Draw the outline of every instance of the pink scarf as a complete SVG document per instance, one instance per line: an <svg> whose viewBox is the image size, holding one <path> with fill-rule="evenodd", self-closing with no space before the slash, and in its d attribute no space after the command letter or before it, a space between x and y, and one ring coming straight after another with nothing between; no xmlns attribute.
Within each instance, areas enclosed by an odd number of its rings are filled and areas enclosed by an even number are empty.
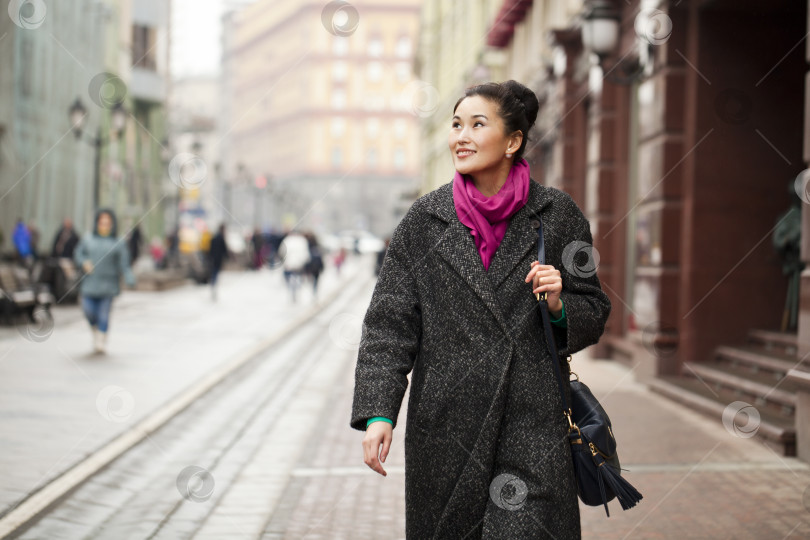
<svg viewBox="0 0 810 540"><path fill-rule="evenodd" d="M506 232L510 218L527 202L530 184L530 167L524 158L513 164L506 181L498 193L490 197L485 196L477 189L469 176L456 172L453 182L453 195L455 208L460 221L469 228L484 266L488 270L491 261Z"/></svg>

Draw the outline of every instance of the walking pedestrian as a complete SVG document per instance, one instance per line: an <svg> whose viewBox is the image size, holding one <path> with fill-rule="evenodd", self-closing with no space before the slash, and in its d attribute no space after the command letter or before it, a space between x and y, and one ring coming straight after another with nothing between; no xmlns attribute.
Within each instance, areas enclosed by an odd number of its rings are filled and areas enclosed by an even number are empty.
<svg viewBox="0 0 810 540"><path fill-rule="evenodd" d="M324 269L324 263L321 248L318 243L317 238L314 233L309 232L306 236L309 252L309 260L306 266L306 272L311 277L313 286L313 295L317 297L317 293L319 278Z"/></svg>
<svg viewBox="0 0 810 540"><path fill-rule="evenodd" d="M79 237L73 226L72 218L65 218L62 225L55 235L51 253L52 257L72 259L76 247L79 241Z"/></svg>
<svg viewBox="0 0 810 540"><path fill-rule="evenodd" d="M384 466L411 371L405 442L406 538L569 539L581 537L577 493L562 407L534 293L547 294L560 359L599 341L611 308L594 269L585 267L570 251L587 254L592 241L589 224L569 194L531 181L529 163L522 158L538 109L538 100L528 88L514 81L471 86L455 105L448 141L456 172L452 181L418 199L395 229L364 322L356 369L350 427L366 431L362 443L365 464L385 476ZM547 264L541 266L536 259L540 219L543 224Z"/></svg>
<svg viewBox="0 0 810 540"><path fill-rule="evenodd" d="M296 231L290 231L281 242L279 249L279 253L282 260L284 278L291 295L292 302L296 302L297 292L310 257L309 250L309 245L305 237Z"/></svg>
<svg viewBox="0 0 810 540"><path fill-rule="evenodd" d="M105 352L112 302L115 296L120 295L120 282L122 275L129 287L135 287L135 277L130 268L128 251L124 239L117 237L117 222L114 212L109 209L100 209L96 214L93 231L84 235L77 246L74 255L74 261L85 273L80 285L80 292L83 311L93 333L94 350L98 353Z"/></svg>
<svg viewBox="0 0 810 540"><path fill-rule="evenodd" d="M217 287L218 277L223 265L229 254L227 243L225 237L226 229L224 224L220 224L217 233L211 238L209 254L210 268L210 281L212 289L212 300L217 301Z"/></svg>

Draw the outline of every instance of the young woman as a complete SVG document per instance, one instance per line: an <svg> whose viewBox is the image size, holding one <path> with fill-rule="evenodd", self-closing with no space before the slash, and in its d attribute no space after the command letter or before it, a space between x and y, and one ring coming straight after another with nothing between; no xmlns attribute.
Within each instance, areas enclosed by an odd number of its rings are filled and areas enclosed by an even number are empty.
<svg viewBox="0 0 810 540"><path fill-rule="evenodd" d="M97 212L93 232L85 235L81 240L75 250L74 257L76 264L84 270L85 274L81 281L80 290L83 311L92 329L95 352L101 353L105 351L112 299L120 293L120 280L123 275L128 286L135 287L135 278L130 268L128 250L124 239L117 238L117 228L116 219L112 210L102 209Z"/></svg>
<svg viewBox="0 0 810 540"><path fill-rule="evenodd" d="M533 92L515 81L470 87L454 108L448 141L456 172L453 180L416 201L394 232L365 318L356 370L351 426L366 433L362 443L365 463L381 475L411 372L405 439L406 534L409 539L448 538L580 538L580 525L577 495L561 402L542 326L535 293L547 293L560 359L599 341L611 308L594 270L577 267L583 263L570 253L592 243L589 223L567 193L532 182L528 163L522 158L539 106ZM547 265L536 261L539 220L543 223Z"/></svg>

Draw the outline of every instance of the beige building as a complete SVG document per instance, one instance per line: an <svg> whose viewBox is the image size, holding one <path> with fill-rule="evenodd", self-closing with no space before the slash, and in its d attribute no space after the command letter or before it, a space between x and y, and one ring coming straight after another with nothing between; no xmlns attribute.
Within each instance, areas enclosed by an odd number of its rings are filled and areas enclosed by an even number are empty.
<svg viewBox="0 0 810 540"><path fill-rule="evenodd" d="M290 0L275 1L263 0L227 17L224 35L223 93L226 101L223 107L221 165L231 196L227 197L234 219L251 223L251 215L261 208L259 226L303 227L324 230L365 229L380 235L390 234L418 185L418 92L413 91L412 63L418 29L420 0L369 0L346 3Z"/></svg>

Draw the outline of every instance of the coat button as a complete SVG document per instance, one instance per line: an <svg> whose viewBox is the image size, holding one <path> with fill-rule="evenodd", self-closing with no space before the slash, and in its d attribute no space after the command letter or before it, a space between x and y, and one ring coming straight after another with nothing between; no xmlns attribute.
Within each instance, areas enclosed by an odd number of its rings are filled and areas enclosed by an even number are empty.
<svg viewBox="0 0 810 540"><path fill-rule="evenodd" d="M540 221L536 219L532 219L530 222L531 227L536 229L540 227Z"/></svg>

